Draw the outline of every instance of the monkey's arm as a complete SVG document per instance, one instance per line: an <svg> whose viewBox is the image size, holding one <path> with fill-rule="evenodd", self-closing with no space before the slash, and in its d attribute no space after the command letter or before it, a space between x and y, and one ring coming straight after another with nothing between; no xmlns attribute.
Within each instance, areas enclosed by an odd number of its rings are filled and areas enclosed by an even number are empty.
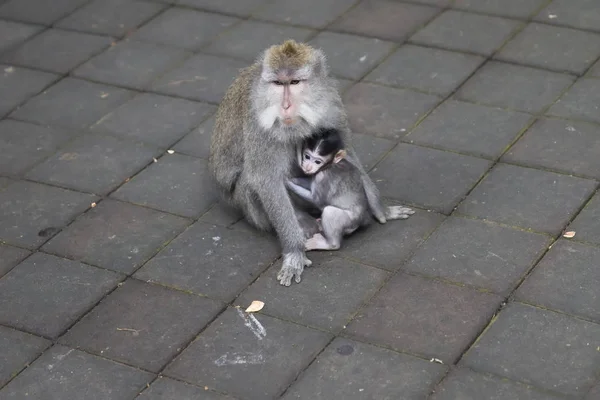
<svg viewBox="0 0 600 400"><path fill-rule="evenodd" d="M290 179L286 180L286 186L293 192L299 196L303 199L309 202L314 204L313 195L312 197L312 192L306 188L294 182L294 179Z"/></svg>

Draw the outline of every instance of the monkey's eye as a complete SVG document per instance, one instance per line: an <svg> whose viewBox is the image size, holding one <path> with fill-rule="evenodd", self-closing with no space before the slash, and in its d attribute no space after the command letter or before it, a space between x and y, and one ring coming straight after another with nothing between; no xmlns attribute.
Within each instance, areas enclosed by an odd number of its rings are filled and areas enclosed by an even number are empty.
<svg viewBox="0 0 600 400"><path fill-rule="evenodd" d="M310 158L308 154L305 154L304 157L304 159L309 160Z"/></svg>
<svg viewBox="0 0 600 400"><path fill-rule="evenodd" d="M273 81L274 84L278 86L280 86L284 83L280 82L282 81L277 80Z"/></svg>
<svg viewBox="0 0 600 400"><path fill-rule="evenodd" d="M315 160L315 164L319 165L323 162L321 160Z"/></svg>
<svg viewBox="0 0 600 400"><path fill-rule="evenodd" d="M296 85L300 83L300 80L291 80L290 83L292 85Z"/></svg>

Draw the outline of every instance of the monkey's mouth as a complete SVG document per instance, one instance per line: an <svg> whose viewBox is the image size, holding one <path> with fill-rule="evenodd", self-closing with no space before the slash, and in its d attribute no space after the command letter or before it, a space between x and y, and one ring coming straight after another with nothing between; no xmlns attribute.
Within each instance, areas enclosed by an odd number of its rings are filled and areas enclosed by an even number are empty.
<svg viewBox="0 0 600 400"><path fill-rule="evenodd" d="M291 117L286 117L283 119L283 123L286 125L292 125L295 121L295 119Z"/></svg>

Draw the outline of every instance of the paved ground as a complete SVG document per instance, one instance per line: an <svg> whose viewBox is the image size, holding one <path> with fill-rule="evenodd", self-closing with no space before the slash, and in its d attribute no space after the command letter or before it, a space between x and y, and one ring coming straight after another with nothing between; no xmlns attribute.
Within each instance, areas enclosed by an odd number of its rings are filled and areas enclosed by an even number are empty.
<svg viewBox="0 0 600 400"><path fill-rule="evenodd" d="M600 168L600 4L595 0L376 0L246 1L178 0L176 5L140 0L0 0L0 253L0 399L120 400L135 399L377 399L489 400L600 399ZM340 252L311 254L315 266L305 272L303 283L286 288L277 285L278 245L272 237L259 235L230 211L219 207L205 166L215 107L238 69L250 63L262 48L288 37L309 41L327 51L334 74L340 77L359 152L386 197L419 209L410 220L375 226L348 239ZM232 306L245 306L257 298L267 303L262 312L251 317ZM572 239L563 238L564 231L577 231Z"/></svg>

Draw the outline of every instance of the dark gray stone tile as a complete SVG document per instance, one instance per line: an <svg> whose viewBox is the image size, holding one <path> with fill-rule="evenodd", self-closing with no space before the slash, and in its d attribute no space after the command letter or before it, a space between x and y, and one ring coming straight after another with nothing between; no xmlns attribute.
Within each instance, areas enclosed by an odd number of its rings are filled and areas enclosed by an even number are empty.
<svg viewBox="0 0 600 400"><path fill-rule="evenodd" d="M313 47L322 49L327 57L327 61L331 70L334 75L351 79L359 79L366 73L378 64L382 58L386 56L394 47L394 43L381 40L346 34L330 32L322 32L309 42Z"/></svg>
<svg viewBox="0 0 600 400"><path fill-rule="evenodd" d="M51 344L48 340L15 330L6 327L0 326L0 387L4 385L15 375L32 361Z"/></svg>
<svg viewBox="0 0 600 400"><path fill-rule="evenodd" d="M455 151L469 153L477 156L495 159L501 155L518 135L527 125L532 118L527 114L452 100L448 100L435 110L405 138L412 143L429 145Z"/></svg>
<svg viewBox="0 0 600 400"><path fill-rule="evenodd" d="M401 143L372 171L373 180L381 187L381 191L384 196L432 209L448 214L477 182L490 167L491 162L483 159L427 148Z"/></svg>
<svg viewBox="0 0 600 400"><path fill-rule="evenodd" d="M152 90L161 93L213 103L219 103L230 85L238 74L240 69L248 66L245 62L228 58L200 54L191 58L178 68L168 73L155 82L152 86Z"/></svg>
<svg viewBox="0 0 600 400"><path fill-rule="evenodd" d="M303 42L314 33L312 30L303 28L287 26L249 20L243 22L235 27L219 36L206 50L209 53L247 60L251 62L255 60L264 50L272 45L280 43L288 39L293 39L297 41Z"/></svg>
<svg viewBox="0 0 600 400"><path fill-rule="evenodd" d="M197 50L219 34L240 20L237 18L216 14L202 12L189 9L177 8L170 8L148 23L137 30L131 37L137 40L148 41L165 45L183 48L191 50Z"/></svg>
<svg viewBox="0 0 600 400"><path fill-rule="evenodd" d="M407 220L390 221L383 225L376 223L365 229L355 232L344 240L342 247L337 253L345 257L359 261L366 264L373 265L392 271L397 270L423 241L444 219L441 214L418 211Z"/></svg>
<svg viewBox="0 0 600 400"><path fill-rule="evenodd" d="M551 169L568 173L600 178L600 144L598 139L600 132L600 127L587 123L561 120L541 119L536 122L514 146L504 155L503 160L520 164Z"/></svg>
<svg viewBox="0 0 600 400"><path fill-rule="evenodd" d="M21 107L11 114L14 118L35 122L42 125L60 126L71 128L83 128L90 125L132 96L132 92L127 90L67 77L31 99Z"/></svg>
<svg viewBox="0 0 600 400"><path fill-rule="evenodd" d="M534 113L542 111L545 107L553 103L568 86L573 82L574 78L568 75L497 62L488 62L471 78L463 85L456 95L458 99Z"/></svg>
<svg viewBox="0 0 600 400"><path fill-rule="evenodd" d="M0 177L0 189L1 189L7 186L14 181L11 180L11 179L3 177Z"/></svg>
<svg viewBox="0 0 600 400"><path fill-rule="evenodd" d="M0 191L0 213L3 217L0 221L0 240L26 247L34 247L40 245L56 233L76 216L86 210L90 204L98 199L96 196L71 191L59 188L23 181L17 181Z"/></svg>
<svg viewBox="0 0 600 400"><path fill-rule="evenodd" d="M140 25L164 9L165 5L145 1L131 0L93 0L57 23L56 27L120 37L134 30Z"/></svg>
<svg viewBox="0 0 600 400"><path fill-rule="evenodd" d="M515 287L519 280L530 268L551 242L551 238L546 236L503 227L490 222L454 217L449 217L418 250L405 266L405 270L484 288L503 294Z"/></svg>
<svg viewBox="0 0 600 400"><path fill-rule="evenodd" d="M245 232L203 223L196 223L161 251L135 274L136 278L211 297L229 301L253 280L279 256L279 249L275 237L256 235L249 235Z"/></svg>
<svg viewBox="0 0 600 400"><path fill-rule="evenodd" d="M528 18L540 8L545 2L545 0L457 0L453 2L453 7L464 10L515 18Z"/></svg>
<svg viewBox="0 0 600 400"><path fill-rule="evenodd" d="M128 280L105 299L61 338L61 343L93 352L102 356L157 372L179 352L217 313L223 306L218 302L205 298L134 280Z"/></svg>
<svg viewBox="0 0 600 400"><path fill-rule="evenodd" d="M9 21L0 20L0 52L7 50L31 37L43 29L41 26L32 25Z"/></svg>
<svg viewBox="0 0 600 400"><path fill-rule="evenodd" d="M200 222L222 226L229 227L237 222L243 218L243 216L239 210L237 210L223 202L218 202L206 213L199 219ZM257 230L256 233L260 233Z"/></svg>
<svg viewBox="0 0 600 400"><path fill-rule="evenodd" d="M446 363L453 363L477 336L492 317L503 299L502 297L419 277L399 273L391 279L364 310L360 312L356 318L347 328L347 333L360 339L431 358L437 358Z"/></svg>
<svg viewBox="0 0 600 400"><path fill-rule="evenodd" d="M560 400L564 397L552 395L546 392L543 393L535 388L519 383L485 374L481 374L467 369L456 369L451 372L437 388L430 400L479 400L483 399L490 400L508 400L512 399L527 400Z"/></svg>
<svg viewBox="0 0 600 400"><path fill-rule="evenodd" d="M228 396L215 393L202 388L164 377L159 377L152 385L139 396L135 399L142 400L167 400L182 399L223 400L235 400Z"/></svg>
<svg viewBox="0 0 600 400"><path fill-rule="evenodd" d="M581 74L595 61L600 54L600 35L568 28L548 26L544 24L533 23L528 26L514 38L495 56L502 60L526 64L552 70L565 71Z"/></svg>
<svg viewBox="0 0 600 400"><path fill-rule="evenodd" d="M42 253L36 253L20 264L0 280L0 300L3 306L0 310L0 323L43 336L54 338L58 336L106 294L115 287L121 278L119 274Z"/></svg>
<svg viewBox="0 0 600 400"><path fill-rule="evenodd" d="M0 94L0 117L2 117L14 108L22 103L30 97L37 94L43 89L58 79L58 75L39 71L30 70L25 68L12 66L5 64L0 64Z"/></svg>
<svg viewBox="0 0 600 400"><path fill-rule="evenodd" d="M394 146L394 142L386 139L355 133L352 136L352 144L364 168L368 170L372 167Z"/></svg>
<svg viewBox="0 0 600 400"><path fill-rule="evenodd" d="M262 311L267 314L293 321L306 325L335 332L341 330L363 303L371 297L383 283L389 274L379 269L370 267L327 255L314 253L308 255L314 264L304 272L303 278L307 283L286 287L281 285L275 278L280 267L278 263L265 273L235 300L235 304L239 305L244 309L254 300L259 299L267 304ZM347 296L348 292L353 294L351 298Z"/></svg>
<svg viewBox="0 0 600 400"><path fill-rule="evenodd" d="M57 29L50 29L33 38L17 48L13 51L6 54L2 57L3 61L12 64L26 66L58 73L66 73L110 45L112 39L105 36L100 36L83 33L66 31Z"/></svg>
<svg viewBox="0 0 600 400"><path fill-rule="evenodd" d="M437 46L453 50L466 51L486 55L490 55L499 48L520 25L517 21L495 17L468 13L454 10L447 10L410 38L411 42Z"/></svg>
<svg viewBox="0 0 600 400"><path fill-rule="evenodd" d="M256 10L261 10L263 5L270 2L267 0L255 0L233 1L211 0L174 0L175 3L179 5L183 5L209 11L213 11L228 14L242 16L244 17L249 15Z"/></svg>
<svg viewBox="0 0 600 400"><path fill-rule="evenodd" d="M428 48L407 44L400 48L365 78L366 80L392 86L408 87L442 95L447 95L454 90L484 61L483 57L436 49Z"/></svg>
<svg viewBox="0 0 600 400"><path fill-rule="evenodd" d="M2 120L0 123L0 152L2 156L0 159L0 173L8 175L19 175L46 157L54 153L58 148L75 135L75 132L61 129L50 128L23 122L12 120Z"/></svg>
<svg viewBox="0 0 600 400"><path fill-rule="evenodd" d="M188 57L189 53L183 50L150 43L128 41L121 42L77 68L73 73L76 76L102 82L140 89L151 83L156 78Z"/></svg>
<svg viewBox="0 0 600 400"><path fill-rule="evenodd" d="M461 364L480 371L492 373L552 391L575 396L583 396L593 384L598 370L597 339L600 335L600 326L564 315L516 303L513 303L504 308L495 321L461 360Z"/></svg>
<svg viewBox="0 0 600 400"><path fill-rule="evenodd" d="M3 244L0 244L0 277L8 272L16 265L29 255L31 253L27 250Z"/></svg>
<svg viewBox="0 0 600 400"><path fill-rule="evenodd" d="M412 2L435 6L444 7L449 5L453 0L411 0Z"/></svg>
<svg viewBox="0 0 600 400"><path fill-rule="evenodd" d="M313 359L329 341L331 335L263 315L254 316L246 314L240 309L229 308L221 315L171 364L167 367L164 374L203 386L250 400L272 398L277 397Z"/></svg>
<svg viewBox="0 0 600 400"><path fill-rule="evenodd" d="M158 250L167 242L172 239L189 224L188 220L149 209L108 199L103 201L96 207L80 217L65 230L60 233L44 246L43 250L123 273L131 273Z"/></svg>
<svg viewBox="0 0 600 400"><path fill-rule="evenodd" d="M192 129L200 124L207 116L215 111L215 106L194 102L188 100L169 97L154 94L144 93L134 98L100 120L91 130L107 132L164 147L168 146L182 137Z"/></svg>
<svg viewBox="0 0 600 400"><path fill-rule="evenodd" d="M569 227L569 230L575 230L577 239L597 244L600 244L600 224L597 223L600 221L600 195L596 193L591 200L578 215Z"/></svg>
<svg viewBox="0 0 600 400"><path fill-rule="evenodd" d="M28 172L25 176L30 179L97 194L105 194L113 190L151 161L153 157L158 154L156 149L141 144L115 138L111 136L95 135L88 134L78 138L49 158Z"/></svg>
<svg viewBox="0 0 600 400"><path fill-rule="evenodd" d="M400 398L410 400L423 398L432 390L434 385L442 376L446 367L403 354L399 354L388 350L342 338L336 338L307 370L301 376L286 393L283 399L308 399L321 400L338 399L385 399Z"/></svg>
<svg viewBox="0 0 600 400"><path fill-rule="evenodd" d="M600 122L600 80L596 79L587 79L583 78L578 80L549 110L547 114L571 118L578 118L596 122Z"/></svg>
<svg viewBox="0 0 600 400"><path fill-rule="evenodd" d="M53 399L88 400L104 400L131 399L147 384L154 378L152 374L63 346L55 346L39 358L26 370L0 391L0 397L7 400L22 399L25 393L28 399L37 400L48 399L49 394Z"/></svg>
<svg viewBox="0 0 600 400"><path fill-rule="evenodd" d="M343 78L335 77L333 77L333 78L337 85L338 91L341 93L345 92L348 89L356 83L355 81Z"/></svg>
<svg viewBox="0 0 600 400"><path fill-rule="evenodd" d="M600 78L600 61L597 61L594 66L590 69L589 74L588 76Z"/></svg>
<svg viewBox="0 0 600 400"><path fill-rule="evenodd" d="M585 398L585 400L594 400L600 398L600 383L590 390Z"/></svg>
<svg viewBox="0 0 600 400"><path fill-rule="evenodd" d="M211 138L213 132L215 119L214 120L214 115L202 123L198 127L188 134L172 148L176 151L185 154L206 159L210 158L209 157Z"/></svg>
<svg viewBox="0 0 600 400"><path fill-rule="evenodd" d="M188 217L198 217L210 207L217 199L216 191L206 165L206 161L179 154L163 156L158 162L151 165L115 192L112 196L122 200L139 204Z"/></svg>
<svg viewBox="0 0 600 400"><path fill-rule="evenodd" d="M356 3L356 0L311 0L300 2L293 0L280 0L266 7L256 14L258 18L285 24L289 24L313 27L314 28L322 28L330 23Z"/></svg>
<svg viewBox="0 0 600 400"><path fill-rule="evenodd" d="M571 26L577 28L587 29L600 31L600 10L597 4L592 0L554 0L536 16L535 20L543 21L547 23Z"/></svg>
<svg viewBox="0 0 600 400"><path fill-rule="evenodd" d="M517 298L531 304L541 305L545 307L594 320L600 322L600 311L598 307L600 297L596 289L600 284L600 273L597 267L600 263L600 249L594 247L565 240L559 240L544 257L536 267L533 272L519 288ZM564 270L568 265L568 273Z"/></svg>
<svg viewBox="0 0 600 400"><path fill-rule="evenodd" d="M45 25L49 25L66 15L72 12L78 7L84 4L87 0L54 0L51 2L40 2L36 0L11 0L0 6L0 18L4 18Z"/></svg>
<svg viewBox="0 0 600 400"><path fill-rule="evenodd" d="M404 136L406 131L413 125L426 113L434 107L440 100L437 96L429 95L403 89L390 88L366 83L359 83L344 93L344 101L346 105L350 124L353 131L394 140Z"/></svg>
<svg viewBox="0 0 600 400"><path fill-rule="evenodd" d="M401 41L405 39L421 26L433 18L440 11L437 8L412 4L408 4L390 0L367 0L360 3L332 25L330 29L343 32L361 34L378 38L396 41Z"/></svg>
<svg viewBox="0 0 600 400"><path fill-rule="evenodd" d="M594 181L538 170L503 164L498 164L484 180L475 188L458 208L458 212L504 223L510 225L523 227L552 234L558 234L594 190L595 186Z"/></svg>

